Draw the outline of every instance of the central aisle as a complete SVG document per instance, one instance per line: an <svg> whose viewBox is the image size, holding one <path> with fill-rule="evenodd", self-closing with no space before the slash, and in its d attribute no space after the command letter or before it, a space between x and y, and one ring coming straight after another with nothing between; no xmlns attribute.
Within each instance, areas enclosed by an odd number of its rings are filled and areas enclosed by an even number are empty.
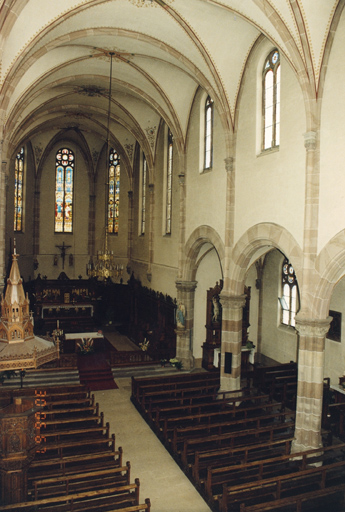
<svg viewBox="0 0 345 512"><path fill-rule="evenodd" d="M209 507L143 419L130 400L131 390L131 378L115 378L119 388L115 390L94 391L95 399L99 404L101 410L104 414L104 421L110 423L110 433L116 434L116 448L123 446L123 464L130 460L131 466L131 481L134 482L135 477L140 479L140 503L144 502L145 498L150 498L153 512L212 512Z"/></svg>

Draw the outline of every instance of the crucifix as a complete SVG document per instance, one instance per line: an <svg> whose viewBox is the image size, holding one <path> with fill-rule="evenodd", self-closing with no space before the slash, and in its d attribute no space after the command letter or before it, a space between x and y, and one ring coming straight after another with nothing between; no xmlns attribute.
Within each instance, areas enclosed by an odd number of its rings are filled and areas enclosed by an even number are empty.
<svg viewBox="0 0 345 512"><path fill-rule="evenodd" d="M65 258L66 254L66 249L70 248L72 246L68 245L65 245L63 240L63 244L61 245L56 245L56 247L60 249L61 253L61 255L63 263L62 268L64 269Z"/></svg>

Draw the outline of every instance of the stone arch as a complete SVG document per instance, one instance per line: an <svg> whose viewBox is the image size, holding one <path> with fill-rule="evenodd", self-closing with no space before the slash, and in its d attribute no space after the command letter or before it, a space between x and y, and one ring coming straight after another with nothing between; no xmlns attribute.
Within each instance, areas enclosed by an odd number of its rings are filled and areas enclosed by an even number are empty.
<svg viewBox="0 0 345 512"><path fill-rule="evenodd" d="M246 271L248 270L250 264L261 255L264 249L276 248L286 255L294 267L297 277L302 274L303 262L303 252L296 240L284 227L274 223L261 223L253 226L246 231L238 241L234 247L230 264L229 280L229 293L232 295L241 295L243 292L243 285Z"/></svg>
<svg viewBox="0 0 345 512"><path fill-rule="evenodd" d="M211 244L217 252L221 268L223 274L225 252L224 244L217 232L211 227L207 225L202 225L195 229L190 236L185 246L182 272L183 280L190 281L196 280L195 278L198 266L198 258L199 252L202 246L207 243Z"/></svg>
<svg viewBox="0 0 345 512"><path fill-rule="evenodd" d="M321 251L316 259L315 268L318 279L313 305L313 311L315 312L316 318L325 318L328 316L329 306L334 288L338 281L345 276L345 229L335 235L326 245Z"/></svg>

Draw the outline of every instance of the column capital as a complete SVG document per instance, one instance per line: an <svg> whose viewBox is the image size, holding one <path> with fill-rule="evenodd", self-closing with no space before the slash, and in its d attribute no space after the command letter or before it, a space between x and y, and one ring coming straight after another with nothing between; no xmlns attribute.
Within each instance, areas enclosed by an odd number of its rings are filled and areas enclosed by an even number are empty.
<svg viewBox="0 0 345 512"><path fill-rule="evenodd" d="M223 307L225 306L230 309L241 309L245 306L247 295L245 294L237 296L224 293L221 292L220 296L220 300Z"/></svg>
<svg viewBox="0 0 345 512"><path fill-rule="evenodd" d="M314 150L316 149L317 133L318 132L313 131L309 131L304 134L304 145L307 151L310 150Z"/></svg>
<svg viewBox="0 0 345 512"><path fill-rule="evenodd" d="M177 290L184 291L190 292L195 290L197 286L197 281L187 281L177 280L175 282Z"/></svg>
<svg viewBox="0 0 345 512"><path fill-rule="evenodd" d="M232 173L234 169L234 158L232 157L228 157L224 159L225 165L225 167L226 171Z"/></svg>
<svg viewBox="0 0 345 512"><path fill-rule="evenodd" d="M332 320L332 317L328 317L325 319L320 320L318 319L311 319L303 317L299 317L297 313L295 323L295 327L299 335L309 337L324 338L329 330L330 324Z"/></svg>

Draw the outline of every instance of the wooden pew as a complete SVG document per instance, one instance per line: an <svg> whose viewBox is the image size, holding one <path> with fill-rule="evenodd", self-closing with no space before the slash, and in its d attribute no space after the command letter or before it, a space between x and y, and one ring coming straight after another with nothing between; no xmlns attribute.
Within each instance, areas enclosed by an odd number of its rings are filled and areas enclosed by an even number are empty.
<svg viewBox="0 0 345 512"><path fill-rule="evenodd" d="M172 439L167 439L167 446L170 447L174 454L178 454L185 440L195 438L202 438L213 435L223 436L228 435L231 437L241 436L241 432L250 431L257 434L258 437L261 432L273 431L277 429L288 431L294 423L295 412L284 412L258 418L253 421L246 419L233 422L219 422L211 424L195 425L184 427L175 427L172 435ZM261 424L262 421L269 421L270 425ZM248 423L252 425L248 428Z"/></svg>
<svg viewBox="0 0 345 512"><path fill-rule="evenodd" d="M144 390L149 390L150 386L152 389L167 389L170 385L174 385L174 383L180 383L185 387L188 383L197 382L218 381L220 384L220 377L219 373L199 372L201 373L184 374L180 374L158 377L148 377L138 378L132 377L132 396L139 404L143 389Z"/></svg>
<svg viewBox="0 0 345 512"><path fill-rule="evenodd" d="M85 512L102 512L103 510L109 512L112 506L115 510L119 510L139 505L139 488L140 486L139 479L136 479L134 484L116 486L104 489L100 489L95 491L91 490L88 491L32 501L17 503L13 505L6 505L2 507L2 512L10 510L18 512L41 510L45 512L75 512L82 510ZM147 511L147 508L142 509Z"/></svg>
<svg viewBox="0 0 345 512"><path fill-rule="evenodd" d="M281 404L266 403L252 408L218 411L208 412L192 415L181 416L164 418L159 433L161 433L164 440L170 443L174 436L174 432L176 428L190 428L193 430L197 427L203 427L207 429L212 429L216 425L222 428L223 432L236 429L240 430L245 428L249 428L249 425L253 425L258 428L263 425L276 420L285 418L286 414L294 415L293 411L286 413L281 410ZM276 405L278 411L273 411Z"/></svg>
<svg viewBox="0 0 345 512"><path fill-rule="evenodd" d="M200 396L206 393L211 393L216 394L219 388L219 384L214 382L208 382L203 385L200 383L199 385L190 387L178 387L174 389L168 389L143 391L141 401L139 407L142 411L146 412L148 408L148 405L151 399L159 397L161 400L165 398L171 397L176 399L200 395Z"/></svg>
<svg viewBox="0 0 345 512"><path fill-rule="evenodd" d="M201 437L191 437L184 439L182 449L176 453L180 455L182 464L184 468L191 466L195 461L196 453L201 454L224 449L231 450L237 449L241 450L247 447L249 451L252 445L264 443L272 443L275 441L284 441L291 438L295 425L294 421L290 421L286 423L279 423L270 425L257 429L256 427L239 431L231 431L228 433L215 434Z"/></svg>
<svg viewBox="0 0 345 512"><path fill-rule="evenodd" d="M213 501L214 505L218 504L220 512L228 512L228 510L239 510L241 505L243 511L243 506L248 507L260 503L262 507L265 503L283 499L288 495L292 503L295 497L301 498L306 493L313 491L317 492L323 489L332 489L335 491L339 489L339 485L343 485L345 476L345 460L343 460L323 466L310 468L283 475L276 476L251 482L228 486L224 483L222 495L213 495Z"/></svg>
<svg viewBox="0 0 345 512"><path fill-rule="evenodd" d="M264 366L260 367L256 366L254 368L253 383L254 387L260 388L264 387L266 381L268 380L267 375L270 374L272 375L273 372L280 372L284 371L291 372L297 371L297 365L294 361L289 363L279 364L278 365Z"/></svg>
<svg viewBox="0 0 345 512"><path fill-rule="evenodd" d="M104 415L102 412L100 415L100 422L95 424L94 426L84 427L79 424L79 428L75 428L67 429L46 431L42 432L46 440L45 442L47 443L51 441L54 442L60 441L62 439L78 439L83 438L86 436L96 437L98 435L103 436L109 439L110 430L110 426L108 421L104 427Z"/></svg>
<svg viewBox="0 0 345 512"><path fill-rule="evenodd" d="M264 441L260 443L249 444L247 436L244 440L245 444L231 448L223 448L206 451L197 451L193 453L193 462L187 466L191 471L194 483L199 487L207 477L207 469L211 467L216 467L222 465L227 465L239 463L244 464L251 461L258 460L269 457L278 457L282 455L289 455L293 436L288 437L271 441Z"/></svg>
<svg viewBox="0 0 345 512"><path fill-rule="evenodd" d="M103 437L86 437L83 439L79 438L77 442L74 440L60 440L55 443L45 443L44 448L44 452L40 458L41 461L55 457L59 457L61 458L65 456L97 452L110 450L115 451L115 434L112 434L111 438Z"/></svg>
<svg viewBox="0 0 345 512"><path fill-rule="evenodd" d="M62 476L70 474L86 472L97 468L114 467L115 465L122 466L123 449L120 447L116 450L111 450L92 453L74 455L62 457L51 458L46 460L36 459L31 463L28 472L28 482L46 476Z"/></svg>
<svg viewBox="0 0 345 512"><path fill-rule="evenodd" d="M159 429L161 422L170 417L175 417L177 413L192 416L196 415L201 416L202 413L212 412L214 409L219 412L227 413L231 410L233 413L233 417L242 413L246 416L249 413L261 407L265 409L272 407L272 408L280 406L281 410L284 409L284 404L272 403L269 395L232 396L224 393L223 397L219 397L219 399L200 403L199 402L195 403L194 402L184 405L179 405L160 407L156 407L155 422L155 426ZM257 404L252 407L249 406L244 409L243 405L252 403ZM243 406L240 409L239 405Z"/></svg>
<svg viewBox="0 0 345 512"><path fill-rule="evenodd" d="M50 497L58 496L62 494L71 494L81 492L92 487L93 490L104 487L110 487L130 484L130 464L128 460L125 466L119 466L114 468L100 469L95 471L48 478L38 479L31 482L32 490L29 490L29 495L32 494L34 500Z"/></svg>
<svg viewBox="0 0 345 512"><path fill-rule="evenodd" d="M212 390L211 392L201 393L199 388L197 388L196 392L197 393L185 396L172 397L168 395L163 397L150 396L146 402L146 412L150 420L153 420L156 411L158 407L181 406L203 403L211 401L225 401L234 396L243 396L241 397L260 394L256 391L249 388L242 388L237 390L225 391Z"/></svg>
<svg viewBox="0 0 345 512"><path fill-rule="evenodd" d="M303 503L308 502L309 507L312 506L312 510L315 511L323 512L327 510L338 511L344 511L344 505L345 483L326 488L323 488L304 493L297 496L290 496L286 498L279 499L264 503L260 503L246 506L245 502L240 504L240 512L267 512L271 511L276 512L280 510L288 508L290 510L293 505L296 512L301 512ZM337 508L333 499L333 503L329 501L331 497L336 497L339 493L338 503L341 508ZM327 501L323 500L326 498Z"/></svg>

